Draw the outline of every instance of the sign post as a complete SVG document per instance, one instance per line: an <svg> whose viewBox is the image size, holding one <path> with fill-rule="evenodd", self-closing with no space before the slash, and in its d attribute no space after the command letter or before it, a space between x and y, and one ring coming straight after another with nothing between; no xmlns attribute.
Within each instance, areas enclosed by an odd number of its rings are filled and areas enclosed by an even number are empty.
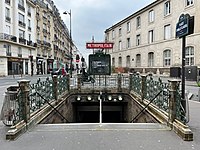
<svg viewBox="0 0 200 150"><path fill-rule="evenodd" d="M186 36L193 33L194 27L194 17L190 17L190 15L188 14L181 14L181 17L180 15L179 20L177 24L176 25L176 37L178 38L182 38L182 85L181 104L184 110L185 112L186 110L186 106L185 93L185 54L186 40ZM185 113L184 111L184 117L185 117Z"/></svg>

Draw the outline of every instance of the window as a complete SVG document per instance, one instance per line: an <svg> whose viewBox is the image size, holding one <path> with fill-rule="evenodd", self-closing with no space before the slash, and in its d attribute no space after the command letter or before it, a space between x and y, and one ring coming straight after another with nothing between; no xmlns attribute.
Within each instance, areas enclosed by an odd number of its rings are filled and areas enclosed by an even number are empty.
<svg viewBox="0 0 200 150"><path fill-rule="evenodd" d="M165 25L164 28L164 39L166 40L171 38L171 25Z"/></svg>
<svg viewBox="0 0 200 150"><path fill-rule="evenodd" d="M37 39L40 40L40 34L38 32L37 36Z"/></svg>
<svg viewBox="0 0 200 150"><path fill-rule="evenodd" d="M189 66L194 65L194 47L190 46L189 46L187 47L186 48L185 55L186 59L185 64Z"/></svg>
<svg viewBox="0 0 200 150"><path fill-rule="evenodd" d="M24 0L19 0L19 5L24 6Z"/></svg>
<svg viewBox="0 0 200 150"><path fill-rule="evenodd" d="M123 35L122 34L122 28L120 26L119 31L119 36Z"/></svg>
<svg viewBox="0 0 200 150"><path fill-rule="evenodd" d="M28 11L27 12L30 17L31 15L31 8L32 7L28 6Z"/></svg>
<svg viewBox="0 0 200 150"><path fill-rule="evenodd" d="M154 39L154 34L153 30L150 30L148 34L148 42L149 44L153 43Z"/></svg>
<svg viewBox="0 0 200 150"><path fill-rule="evenodd" d="M6 25L6 33L10 35L11 34L11 30L10 26Z"/></svg>
<svg viewBox="0 0 200 150"><path fill-rule="evenodd" d="M31 27L31 21L32 20L28 19L28 27Z"/></svg>
<svg viewBox="0 0 200 150"><path fill-rule="evenodd" d="M139 33L137 36L136 34L136 46L139 46L141 44L141 40L140 35Z"/></svg>
<svg viewBox="0 0 200 150"><path fill-rule="evenodd" d="M171 1L168 1L164 3L164 16L166 16L170 14L171 13L170 2Z"/></svg>
<svg viewBox="0 0 200 150"><path fill-rule="evenodd" d="M6 7L5 11L5 15L6 17L10 17L10 9Z"/></svg>
<svg viewBox="0 0 200 150"><path fill-rule="evenodd" d="M9 5L10 5L10 0L5 0L5 3Z"/></svg>
<svg viewBox="0 0 200 150"><path fill-rule="evenodd" d="M137 54L136 57L136 67L141 67L141 54Z"/></svg>
<svg viewBox="0 0 200 150"><path fill-rule="evenodd" d="M19 14L19 21L22 23L24 23L24 15L20 13Z"/></svg>
<svg viewBox="0 0 200 150"><path fill-rule="evenodd" d="M20 38L24 39L25 37L25 31L21 30L19 30L19 38Z"/></svg>
<svg viewBox="0 0 200 150"><path fill-rule="evenodd" d="M136 28L140 28L141 26L141 19L139 15L136 19Z"/></svg>
<svg viewBox="0 0 200 150"><path fill-rule="evenodd" d="M11 45L7 44L9 45L6 45L6 54L7 56L11 56Z"/></svg>
<svg viewBox="0 0 200 150"><path fill-rule="evenodd" d="M47 30L47 26L44 22L43 25L43 29Z"/></svg>
<svg viewBox="0 0 200 150"><path fill-rule="evenodd" d="M130 65L130 57L129 54L126 58L126 67L128 67L129 69Z"/></svg>
<svg viewBox="0 0 200 150"><path fill-rule="evenodd" d="M32 20L28 19L28 30L31 31L31 21Z"/></svg>
<svg viewBox="0 0 200 150"><path fill-rule="evenodd" d="M105 41L109 41L110 37L109 39L109 33L106 33L105 40Z"/></svg>
<svg viewBox="0 0 200 150"><path fill-rule="evenodd" d="M115 66L115 58L112 58L112 66Z"/></svg>
<svg viewBox="0 0 200 150"><path fill-rule="evenodd" d="M130 32L131 30L131 26L130 22L127 22L127 32Z"/></svg>
<svg viewBox="0 0 200 150"><path fill-rule="evenodd" d="M127 38L127 48L130 48L131 46L130 42L130 38Z"/></svg>
<svg viewBox="0 0 200 150"><path fill-rule="evenodd" d="M32 55L33 54L32 49L29 49L29 55Z"/></svg>
<svg viewBox="0 0 200 150"><path fill-rule="evenodd" d="M153 67L154 65L154 54L155 53L152 52L148 53L148 65L149 67Z"/></svg>
<svg viewBox="0 0 200 150"><path fill-rule="evenodd" d="M22 48L20 47L18 47L18 55L22 55Z"/></svg>
<svg viewBox="0 0 200 150"><path fill-rule="evenodd" d="M43 18L46 19L47 19L47 14L44 10L43 14Z"/></svg>
<svg viewBox="0 0 200 150"><path fill-rule="evenodd" d="M122 67L122 57L119 57L118 63L118 67Z"/></svg>
<svg viewBox="0 0 200 150"><path fill-rule="evenodd" d="M31 34L28 34L29 40L30 42L31 40Z"/></svg>
<svg viewBox="0 0 200 150"><path fill-rule="evenodd" d="M149 11L149 23L153 22L154 20L154 10L150 10L152 11Z"/></svg>
<svg viewBox="0 0 200 150"><path fill-rule="evenodd" d="M5 12L5 17L6 21L10 23L11 20L10 15L10 9L6 7Z"/></svg>
<svg viewBox="0 0 200 150"><path fill-rule="evenodd" d="M44 41L47 41L47 36L44 36Z"/></svg>
<svg viewBox="0 0 200 150"><path fill-rule="evenodd" d="M123 42L119 41L119 50L122 50L122 43Z"/></svg>
<svg viewBox="0 0 200 150"><path fill-rule="evenodd" d="M112 37L114 40L115 36L115 30L112 30Z"/></svg>
<svg viewBox="0 0 200 150"><path fill-rule="evenodd" d="M171 64L171 50L165 50L163 53L163 64L166 68L166 66L170 66Z"/></svg>
<svg viewBox="0 0 200 150"><path fill-rule="evenodd" d="M186 0L186 6L194 5L193 4L193 0Z"/></svg>

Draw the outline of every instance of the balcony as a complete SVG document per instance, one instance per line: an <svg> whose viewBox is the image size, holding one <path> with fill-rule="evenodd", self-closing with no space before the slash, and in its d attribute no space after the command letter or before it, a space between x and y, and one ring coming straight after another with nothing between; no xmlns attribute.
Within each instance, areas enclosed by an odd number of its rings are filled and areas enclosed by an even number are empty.
<svg viewBox="0 0 200 150"><path fill-rule="evenodd" d="M47 17L43 15L43 19L47 21Z"/></svg>
<svg viewBox="0 0 200 150"><path fill-rule="evenodd" d="M37 44L41 44L41 40L38 40L37 38Z"/></svg>
<svg viewBox="0 0 200 150"><path fill-rule="evenodd" d="M31 41L27 41L27 45L32 46L33 46L33 42Z"/></svg>
<svg viewBox="0 0 200 150"><path fill-rule="evenodd" d="M5 3L9 5L10 5L10 0L5 0Z"/></svg>
<svg viewBox="0 0 200 150"><path fill-rule="evenodd" d="M11 18L7 16L6 17L6 22L10 23L11 22Z"/></svg>
<svg viewBox="0 0 200 150"><path fill-rule="evenodd" d="M17 42L17 37L16 36L12 36L11 39L11 41L16 42Z"/></svg>
<svg viewBox="0 0 200 150"><path fill-rule="evenodd" d="M50 49L51 45L49 42L43 41L44 46L49 47Z"/></svg>
<svg viewBox="0 0 200 150"><path fill-rule="evenodd" d="M26 24L24 22L20 21L18 21L19 26L23 27L24 29L26 26Z"/></svg>
<svg viewBox="0 0 200 150"><path fill-rule="evenodd" d="M0 39L7 40L15 42L17 42L17 37L15 36L4 33L1 33L0 35Z"/></svg>
<svg viewBox="0 0 200 150"><path fill-rule="evenodd" d="M47 30L45 29L43 29L43 33L46 33L47 35Z"/></svg>
<svg viewBox="0 0 200 150"><path fill-rule="evenodd" d="M19 39L19 43L26 45L26 39L24 39L20 37Z"/></svg>
<svg viewBox="0 0 200 150"><path fill-rule="evenodd" d="M18 9L24 12L25 12L25 7L20 4L18 4Z"/></svg>

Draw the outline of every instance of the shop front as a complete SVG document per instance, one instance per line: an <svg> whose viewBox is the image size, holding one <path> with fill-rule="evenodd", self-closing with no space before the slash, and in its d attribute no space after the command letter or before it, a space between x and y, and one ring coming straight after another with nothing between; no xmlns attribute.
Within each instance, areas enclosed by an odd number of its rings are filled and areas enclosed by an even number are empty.
<svg viewBox="0 0 200 150"><path fill-rule="evenodd" d="M24 74L23 64L23 60L18 58L8 58L8 69L7 67L8 71L8 75L17 75Z"/></svg>

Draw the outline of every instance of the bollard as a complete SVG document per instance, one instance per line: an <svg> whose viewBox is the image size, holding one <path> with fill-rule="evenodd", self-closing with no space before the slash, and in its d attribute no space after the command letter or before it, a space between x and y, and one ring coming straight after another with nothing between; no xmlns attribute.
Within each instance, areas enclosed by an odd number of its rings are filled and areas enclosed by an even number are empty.
<svg viewBox="0 0 200 150"><path fill-rule="evenodd" d="M67 81L66 86L67 84L67 89L68 93L70 90L70 77L68 73L66 76L67 80L65 81Z"/></svg>
<svg viewBox="0 0 200 150"><path fill-rule="evenodd" d="M141 75L142 79L141 88L141 97L142 103L144 100L147 92L146 89L147 89L146 84L147 75Z"/></svg>
<svg viewBox="0 0 200 150"><path fill-rule="evenodd" d="M118 92L122 92L122 84L121 86L122 82L122 74L118 74L118 81L117 79L118 85Z"/></svg>
<svg viewBox="0 0 200 150"><path fill-rule="evenodd" d="M169 84L170 84L169 91L169 126L172 127L173 123L176 118L176 107L177 103L176 96L176 92L180 81L177 79L171 79L173 80L168 80Z"/></svg>
<svg viewBox="0 0 200 150"><path fill-rule="evenodd" d="M131 92L133 84L133 73L130 73L129 76L129 94Z"/></svg>
<svg viewBox="0 0 200 150"><path fill-rule="evenodd" d="M18 80L19 87L21 91L21 95L19 97L19 101L20 115L24 121L25 123L29 123L28 122L30 119L30 109L29 94L30 90L29 86L30 82L29 80L20 80L19 82Z"/></svg>
<svg viewBox="0 0 200 150"><path fill-rule="evenodd" d="M81 89L81 86L82 74L78 74L78 78L77 81L78 79L77 84L77 88L80 93Z"/></svg>
<svg viewBox="0 0 200 150"><path fill-rule="evenodd" d="M53 75L52 80L53 78L53 88L54 98L56 101L57 103L58 99L58 76L57 75Z"/></svg>

